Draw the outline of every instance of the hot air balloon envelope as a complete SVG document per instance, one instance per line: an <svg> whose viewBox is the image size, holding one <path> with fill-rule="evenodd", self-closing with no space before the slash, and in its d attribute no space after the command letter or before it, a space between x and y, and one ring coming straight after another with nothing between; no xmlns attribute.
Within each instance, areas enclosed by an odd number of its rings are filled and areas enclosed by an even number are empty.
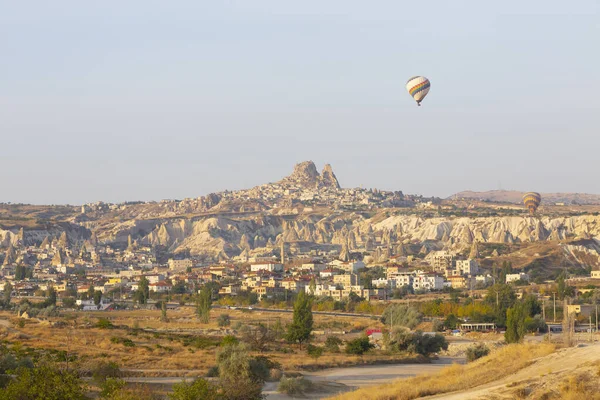
<svg viewBox="0 0 600 400"><path fill-rule="evenodd" d="M406 87L409 93L417 103L420 106L421 101L425 98L428 93L430 89L430 81L426 77L420 76L414 76L407 81Z"/></svg>
<svg viewBox="0 0 600 400"><path fill-rule="evenodd" d="M523 195L523 201L524 205L528 208L530 215L533 215L539 206L541 202L541 196L539 193L535 192L528 192Z"/></svg>

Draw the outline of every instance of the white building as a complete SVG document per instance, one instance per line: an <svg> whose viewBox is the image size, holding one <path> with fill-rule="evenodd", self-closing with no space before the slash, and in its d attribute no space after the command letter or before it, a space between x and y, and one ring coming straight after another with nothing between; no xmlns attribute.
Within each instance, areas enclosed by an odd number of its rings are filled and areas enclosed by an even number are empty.
<svg viewBox="0 0 600 400"><path fill-rule="evenodd" d="M431 274L419 274L414 278L413 285L413 289L418 290L424 290L428 291L433 290L442 290L444 287L444 281L443 277L437 275Z"/></svg>
<svg viewBox="0 0 600 400"><path fill-rule="evenodd" d="M106 310L111 305L109 301L102 298L100 304L96 305L93 300L82 300L80 299L76 300L76 305L81 306L83 311L91 311Z"/></svg>
<svg viewBox="0 0 600 400"><path fill-rule="evenodd" d="M251 271L254 272L264 270L272 272L283 272L284 268L283 264L277 263L268 263L263 262L259 263L255 263L251 264Z"/></svg>
<svg viewBox="0 0 600 400"><path fill-rule="evenodd" d="M506 276L506 283L508 283L520 280L525 281L529 281L529 277L528 274L521 272L522 273L508 274Z"/></svg>
<svg viewBox="0 0 600 400"><path fill-rule="evenodd" d="M159 293L165 293L171 290L173 286L169 283L164 281L159 281L161 282L153 283L149 284L149 291Z"/></svg>
<svg viewBox="0 0 600 400"><path fill-rule="evenodd" d="M476 260L470 259L465 260L455 260L455 266L456 274L463 275L476 275L479 271L479 266Z"/></svg>
<svg viewBox="0 0 600 400"><path fill-rule="evenodd" d="M179 260L169 259L168 262L169 268L172 270L184 270L193 266L192 260L190 259L185 259Z"/></svg>
<svg viewBox="0 0 600 400"><path fill-rule="evenodd" d="M380 279L375 279L371 282L374 288L386 288L395 289L397 286L397 280L393 279L379 278Z"/></svg>
<svg viewBox="0 0 600 400"><path fill-rule="evenodd" d="M312 271L319 272L323 271L326 267L324 264L318 263L306 263L301 265L300 269L304 271Z"/></svg>
<svg viewBox="0 0 600 400"><path fill-rule="evenodd" d="M329 265L332 267L338 268L351 273L355 273L359 270L366 267L365 263L361 261L354 261L346 262L338 260L333 260Z"/></svg>

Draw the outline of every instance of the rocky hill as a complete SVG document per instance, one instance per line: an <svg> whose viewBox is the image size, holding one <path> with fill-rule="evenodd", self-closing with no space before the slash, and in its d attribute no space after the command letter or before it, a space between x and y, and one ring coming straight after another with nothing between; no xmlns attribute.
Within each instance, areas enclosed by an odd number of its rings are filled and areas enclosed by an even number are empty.
<svg viewBox="0 0 600 400"><path fill-rule="evenodd" d="M216 193L192 199L115 204L97 203L81 207L0 205L0 252L11 246L40 244L44 239L57 240L64 232L72 243L81 243L94 239L93 243L125 245L130 240L144 246L165 249L169 252L190 254L211 261L242 261L251 257L276 255L283 242L291 255L305 256L318 253L345 257L352 253L360 254L370 262L381 263L411 255L423 258L435 251L446 250L465 255L473 253L473 247L480 246L482 263L513 261L516 267L530 268L535 265L550 269L569 267L582 272L600 265L600 216L580 213L528 216L525 209L501 210L443 204L437 200L405 195L401 192L341 188L330 165L326 165L320 174L312 161L297 164L291 175L277 182L241 191Z"/></svg>
<svg viewBox="0 0 600 400"><path fill-rule="evenodd" d="M288 186L288 185L305 188L325 188L340 189L340 185L335 174L330 164L326 164L321 174L317 170L315 164L311 161L305 161L296 165L292 174L279 181L278 183L283 186Z"/></svg>

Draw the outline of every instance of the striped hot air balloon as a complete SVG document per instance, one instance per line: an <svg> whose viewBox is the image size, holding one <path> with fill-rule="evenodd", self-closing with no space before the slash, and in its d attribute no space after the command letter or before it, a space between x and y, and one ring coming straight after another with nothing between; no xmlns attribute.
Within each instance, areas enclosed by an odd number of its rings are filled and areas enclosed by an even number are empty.
<svg viewBox="0 0 600 400"><path fill-rule="evenodd" d="M535 192L528 192L523 195L523 201L524 205L528 208L530 215L533 215L539 206L541 202L541 196L539 193Z"/></svg>
<svg viewBox="0 0 600 400"><path fill-rule="evenodd" d="M425 98L428 93L430 89L430 81L426 78L422 76L414 76L407 81L406 87L409 93L414 99L417 103L419 107L421 102Z"/></svg>

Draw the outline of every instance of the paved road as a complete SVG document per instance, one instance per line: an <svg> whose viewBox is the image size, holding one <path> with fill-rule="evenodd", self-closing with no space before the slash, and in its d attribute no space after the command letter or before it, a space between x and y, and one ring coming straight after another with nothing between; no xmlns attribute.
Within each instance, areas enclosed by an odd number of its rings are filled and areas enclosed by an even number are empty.
<svg viewBox="0 0 600 400"><path fill-rule="evenodd" d="M330 382L334 388L334 393L317 393L308 397L312 399L319 399L331 396L337 392L341 392L352 389L368 386L385 384L395 380L407 378L426 373L434 373L454 363L465 363L464 357L442 357L438 360L434 360L431 364L398 364L378 365L328 369L312 373L305 374L305 377L317 383ZM265 387L264 393L267 400L286 400L293 398L276 392L277 383L268 383ZM335 390L336 386L340 389Z"/></svg>

